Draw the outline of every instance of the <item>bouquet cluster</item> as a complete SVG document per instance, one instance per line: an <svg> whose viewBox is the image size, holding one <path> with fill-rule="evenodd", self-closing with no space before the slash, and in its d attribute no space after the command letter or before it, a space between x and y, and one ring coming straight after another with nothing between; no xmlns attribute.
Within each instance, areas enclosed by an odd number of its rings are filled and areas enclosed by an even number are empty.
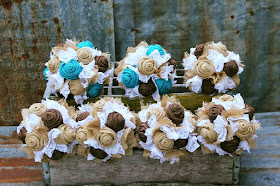
<svg viewBox="0 0 280 186"><path fill-rule="evenodd" d="M139 45L134 48L128 48L126 57L120 61L119 66L115 69L115 73L117 76L117 80L120 85L124 87L126 96L131 98L135 97L152 96L156 100L158 100L159 94L164 94L168 93L174 83L176 83L174 80L176 76L176 61L172 59L170 54L165 51L161 46L157 44L153 45L148 45L146 42L142 41Z"/></svg>
<svg viewBox="0 0 280 186"><path fill-rule="evenodd" d="M202 153L217 153L221 155L227 154L231 156L234 154L240 154L243 150L247 150L249 152L251 148L256 146L256 138L257 140L256 130L260 129L260 124L254 117L254 108L244 103L244 101L240 94L238 94L233 96L225 95L214 97L210 103L204 103L202 108L199 108L197 111L198 121L197 119L198 133L198 139L201 143Z"/></svg>
<svg viewBox="0 0 280 186"><path fill-rule="evenodd" d="M144 157L149 157L153 159L159 159L161 162L168 161L171 163L177 162L189 152L194 152L199 146L195 133L196 129L196 121L195 117L191 112L184 109L178 101L173 97L163 96L162 100L155 104L148 105L142 106L142 110L138 113L139 121L137 124L137 135L136 137L141 147L144 148Z"/></svg>
<svg viewBox="0 0 280 186"><path fill-rule="evenodd" d="M81 42L78 41L66 40L66 42L58 45L52 48L50 56L50 60L45 64L46 68L43 73L45 78L47 81L47 88L49 88L51 93L57 96L59 94L63 95L67 99L70 93L74 98L77 103L80 104L89 97L94 98L99 94L103 87L103 83L108 83L110 74L114 70L109 68L110 55L107 53L103 53L95 48L93 44L89 41L85 41Z"/></svg>
<svg viewBox="0 0 280 186"><path fill-rule="evenodd" d="M185 73L185 77L186 87L189 87L189 89L196 93L213 94L217 92L220 93L224 93L236 87L240 84L239 74L242 73L244 65L241 62L239 55L227 50L226 46L221 43L207 42L208 43L198 45L194 48L190 48L190 55L186 52L184 57L183 62Z"/></svg>

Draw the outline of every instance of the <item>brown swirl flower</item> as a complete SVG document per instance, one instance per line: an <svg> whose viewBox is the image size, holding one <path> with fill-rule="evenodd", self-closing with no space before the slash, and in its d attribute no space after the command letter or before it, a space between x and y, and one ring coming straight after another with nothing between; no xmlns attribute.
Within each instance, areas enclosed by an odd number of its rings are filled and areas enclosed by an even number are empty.
<svg viewBox="0 0 280 186"><path fill-rule="evenodd" d="M84 48L80 48L77 52L78 61L84 64L85 65L86 65L93 61L93 56L92 54L88 49Z"/></svg>
<svg viewBox="0 0 280 186"><path fill-rule="evenodd" d="M117 132L123 129L125 125L125 121L124 117L119 113L117 112L113 112L109 114L107 118L106 126L110 128L116 132Z"/></svg>
<svg viewBox="0 0 280 186"><path fill-rule="evenodd" d="M31 105L28 110L28 114L35 114L40 117L47 109L47 108L44 104L40 103L35 103Z"/></svg>
<svg viewBox="0 0 280 186"><path fill-rule="evenodd" d="M180 105L176 103L172 103L174 104L169 105L167 109L166 110L167 117L171 120L174 124L179 125L183 122L184 116L184 108Z"/></svg>
<svg viewBox="0 0 280 186"><path fill-rule="evenodd" d="M138 131L137 129L137 133L139 137L139 138L142 142L146 143L147 139L147 136L145 136L145 132L147 128L149 128L149 126L147 124L147 122L142 122L139 126Z"/></svg>
<svg viewBox="0 0 280 186"><path fill-rule="evenodd" d="M195 50L194 53L194 54L197 58L198 59L203 53L204 45L206 44L201 44L197 45Z"/></svg>
<svg viewBox="0 0 280 186"><path fill-rule="evenodd" d="M57 150L54 150L54 151L51 158L49 159L55 160L59 160L63 157L65 153Z"/></svg>
<svg viewBox="0 0 280 186"><path fill-rule="evenodd" d="M174 145L174 140L168 138L166 134L164 132L158 131L154 134L153 139L153 141L156 146L159 150L164 152L173 149Z"/></svg>
<svg viewBox="0 0 280 186"><path fill-rule="evenodd" d="M249 110L244 114L249 114L249 119L252 120L255 112L254 108L247 104L245 104L245 109Z"/></svg>
<svg viewBox="0 0 280 186"><path fill-rule="evenodd" d="M56 128L63 123L63 119L61 114L58 110L54 109L50 109L46 110L42 115L41 118L45 126L47 126L49 129Z"/></svg>
<svg viewBox="0 0 280 186"><path fill-rule="evenodd" d="M79 143L80 144L84 144L84 141L88 140L87 139L87 131L85 127L83 126L79 127L76 131L76 138Z"/></svg>
<svg viewBox="0 0 280 186"><path fill-rule="evenodd" d="M240 119L239 121L238 119L239 126L238 130L235 133L236 136L242 140L244 140L251 136L253 134L255 134L256 130L254 126L250 123L249 123L245 120L244 119Z"/></svg>
<svg viewBox="0 0 280 186"><path fill-rule="evenodd" d="M81 83L80 79L74 79L76 80L71 80L69 83L69 85L70 93L74 95L82 95L86 90Z"/></svg>
<svg viewBox="0 0 280 186"><path fill-rule="evenodd" d="M156 61L151 58L146 56L147 57L142 57L139 61L137 67L139 72L144 75L150 75L156 72L157 68L157 66Z"/></svg>
<svg viewBox="0 0 280 186"><path fill-rule="evenodd" d="M81 121L87 118L90 114L89 112L82 112L84 113L80 113L77 117L76 119L77 123L79 121Z"/></svg>
<svg viewBox="0 0 280 186"><path fill-rule="evenodd" d="M172 58L170 58L167 62L168 65L173 65L174 67L174 69L177 65L177 62Z"/></svg>
<svg viewBox="0 0 280 186"><path fill-rule="evenodd" d="M44 130L34 130L29 133L26 134L26 136L25 141L27 146L34 151L40 151L48 142L48 132Z"/></svg>
<svg viewBox="0 0 280 186"><path fill-rule="evenodd" d="M68 145L72 143L75 140L76 136L75 130L70 126L65 124L63 124L58 127L58 129L62 132L59 135L54 141L60 144L64 144Z"/></svg>
<svg viewBox="0 0 280 186"><path fill-rule="evenodd" d="M49 60L48 63L48 68L51 73L56 73L59 68L61 62L60 61L57 56L55 56Z"/></svg>
<svg viewBox="0 0 280 186"><path fill-rule="evenodd" d="M240 140L237 136L233 136L233 139L228 141L225 141L220 144L220 147L225 151L229 153L234 153L238 147L240 142Z"/></svg>
<svg viewBox="0 0 280 186"><path fill-rule="evenodd" d="M109 66L109 62L107 58L104 56L96 56L95 59L95 65L97 65L99 70L99 72L103 72L103 73L108 70Z"/></svg>
<svg viewBox="0 0 280 186"><path fill-rule="evenodd" d="M157 108L151 108L147 113L147 120L149 120L152 115L155 115L157 120L158 121L163 118L165 117L165 113L164 110L159 107L155 107Z"/></svg>
<svg viewBox="0 0 280 186"><path fill-rule="evenodd" d="M211 61L206 58L204 58L199 60L194 63L194 69L197 75L201 77L202 79L206 79L211 77L215 70L213 65Z"/></svg>
<svg viewBox="0 0 280 186"><path fill-rule="evenodd" d="M95 157L99 159L103 159L109 155L104 151L100 149L96 149L92 147L90 147L90 153Z"/></svg>
<svg viewBox="0 0 280 186"><path fill-rule="evenodd" d="M239 69L237 62L234 60L232 60L224 64L224 66L223 71L230 77L234 76L236 73L237 75L237 73Z"/></svg>
<svg viewBox="0 0 280 186"><path fill-rule="evenodd" d="M185 147L187 145L188 141L188 139L177 139L179 140L175 140L174 143L174 147L179 149Z"/></svg>
<svg viewBox="0 0 280 186"><path fill-rule="evenodd" d="M25 140L27 132L28 131L24 128L26 127L23 127L18 134L19 139L21 140L23 144L25 144Z"/></svg>
<svg viewBox="0 0 280 186"><path fill-rule="evenodd" d="M202 82L202 93L208 94L212 94L216 92L216 89L214 88L214 84L212 83L210 79L204 79Z"/></svg>
<svg viewBox="0 0 280 186"><path fill-rule="evenodd" d="M203 139L205 139L207 143L211 143L210 144L215 142L217 140L218 136L218 135L214 129L214 126L216 126L212 123L208 122L206 123L205 123L203 127L201 129L199 135L201 135Z"/></svg>
<svg viewBox="0 0 280 186"><path fill-rule="evenodd" d="M151 79L146 83L141 82L140 81L138 90L141 95L146 96L150 96L156 91L156 87L152 80Z"/></svg>
<svg viewBox="0 0 280 186"><path fill-rule="evenodd" d="M209 110L208 115L209 119L213 124L213 122L217 117L224 109L222 105L213 105Z"/></svg>
<svg viewBox="0 0 280 186"><path fill-rule="evenodd" d="M97 135L96 139L99 145L100 145L105 148L108 148L114 145L117 141L118 140L116 132L109 128L109 127L105 127L101 129L100 130Z"/></svg>

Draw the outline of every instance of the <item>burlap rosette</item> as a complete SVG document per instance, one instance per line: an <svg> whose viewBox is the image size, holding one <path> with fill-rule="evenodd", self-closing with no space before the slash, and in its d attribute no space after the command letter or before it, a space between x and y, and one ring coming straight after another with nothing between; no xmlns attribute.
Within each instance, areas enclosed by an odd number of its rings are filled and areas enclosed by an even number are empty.
<svg viewBox="0 0 280 186"><path fill-rule="evenodd" d="M70 144L76 139L76 135L75 131L71 126L64 124L63 124L58 127L58 128L61 132L58 137L54 140L56 143L69 145Z"/></svg>
<svg viewBox="0 0 280 186"><path fill-rule="evenodd" d="M28 110L28 114L35 114L40 117L40 116L44 115L43 114L47 109L47 108L44 104L40 103L35 103L31 105Z"/></svg>
<svg viewBox="0 0 280 186"><path fill-rule="evenodd" d="M48 132L47 128L42 127L38 127L38 128L34 130L29 133L26 134L26 136L25 141L28 148L32 151L38 151L42 150L44 146L48 143Z"/></svg>

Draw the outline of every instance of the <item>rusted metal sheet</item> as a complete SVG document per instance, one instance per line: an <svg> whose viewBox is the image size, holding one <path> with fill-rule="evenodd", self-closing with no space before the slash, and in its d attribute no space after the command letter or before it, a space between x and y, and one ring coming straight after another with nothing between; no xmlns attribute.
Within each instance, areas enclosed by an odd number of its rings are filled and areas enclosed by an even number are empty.
<svg viewBox="0 0 280 186"><path fill-rule="evenodd" d="M153 0L155 1L146 0L138 1L114 0L114 11L116 54L116 60L124 58L127 46L136 46L141 40L145 40L150 43L159 43L177 60L182 60L184 52L198 44L213 40L223 42L230 50L240 54L243 61L246 66L244 71L241 75L241 84L234 93L240 92L244 97L247 103L255 107L257 112L280 111L280 75L280 65L279 60L280 49L279 42L280 30L278 29L280 21L280 1L274 0L269 1L257 0L251 1L241 0L237 1L225 0L220 0L210 1L206 0L188 1L180 0L176 1L168 0Z"/></svg>
<svg viewBox="0 0 280 186"><path fill-rule="evenodd" d="M0 3L0 82L0 125L18 125L21 119L20 110L31 105L33 102L38 102L42 99L46 83L44 80L42 73L44 69L44 65L48 60L51 47L64 41L68 38L82 40L91 40L97 48L105 52L110 52L112 59L115 59L114 50L114 29L112 0L88 0L84 1L64 0L39 1L25 0L1 0Z"/></svg>

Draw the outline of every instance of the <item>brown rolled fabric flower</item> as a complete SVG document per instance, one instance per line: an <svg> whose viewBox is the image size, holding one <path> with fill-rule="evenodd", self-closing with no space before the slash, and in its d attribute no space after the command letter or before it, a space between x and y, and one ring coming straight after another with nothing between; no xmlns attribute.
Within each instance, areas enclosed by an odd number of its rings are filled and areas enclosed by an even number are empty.
<svg viewBox="0 0 280 186"><path fill-rule="evenodd" d="M167 116L174 124L179 125L183 122L184 116L184 112L185 112L183 107L180 105L176 103L172 103L174 104L169 105L167 109L166 110L166 114Z"/></svg>
<svg viewBox="0 0 280 186"><path fill-rule="evenodd" d="M58 128L61 132L57 138L53 140L56 142L56 143L69 145L70 144L75 140L76 136L75 130L70 126L65 124L63 124L58 127Z"/></svg>
<svg viewBox="0 0 280 186"><path fill-rule="evenodd" d="M107 58L104 56L96 56L95 59L95 65L97 65L99 70L99 72L103 72L103 73L108 70L109 66L109 62Z"/></svg>
<svg viewBox="0 0 280 186"><path fill-rule="evenodd" d="M99 145L100 145L105 148L108 148L114 145L117 141L118 140L116 132L111 129L108 127L103 127L105 128L101 128L96 137L96 139Z"/></svg>
<svg viewBox="0 0 280 186"><path fill-rule="evenodd" d="M47 108L44 104L40 103L35 103L31 105L28 110L28 114L35 114L40 117L47 109Z"/></svg>
<svg viewBox="0 0 280 186"><path fill-rule="evenodd" d="M138 131L137 129L137 133L139 137L139 138L142 142L146 143L147 139L147 136L145 136L145 132L147 128L149 128L149 126L147 124L147 122L142 122L139 126Z"/></svg>
<svg viewBox="0 0 280 186"><path fill-rule="evenodd" d="M83 145L84 143L85 140L86 142L87 138L87 132L86 127L82 126L80 126L76 131L76 138L79 143L79 144Z"/></svg>
<svg viewBox="0 0 280 186"><path fill-rule="evenodd" d="M87 118L90 114L89 112L82 112L84 113L80 113L77 117L76 119L77 123L79 121L81 121Z"/></svg>
<svg viewBox="0 0 280 186"><path fill-rule="evenodd" d="M125 125L125 121L124 117L119 113L117 112L113 112L109 114L107 118L106 126L110 128L116 132L117 132L123 129Z"/></svg>
<svg viewBox="0 0 280 186"><path fill-rule="evenodd" d="M237 62L234 60L232 60L224 64L224 66L223 71L230 77L234 76L236 73L237 75L237 73L239 69Z"/></svg>
<svg viewBox="0 0 280 186"><path fill-rule="evenodd" d="M163 109L159 107L155 107L157 108L151 108L147 113L147 120L149 120L152 115L155 115L157 120L158 121L163 118L165 117L165 113Z"/></svg>
<svg viewBox="0 0 280 186"><path fill-rule="evenodd" d="M238 129L235 133L236 136L242 140L244 140L250 137L251 135L256 133L256 129L255 128L252 124L247 122L246 120L242 119L241 119L237 121L239 123L239 127Z"/></svg>
<svg viewBox="0 0 280 186"><path fill-rule="evenodd" d="M211 77L215 71L215 69L211 61L206 58L202 58L204 59L200 59L194 63L194 69L196 74L203 79L206 79Z"/></svg>
<svg viewBox="0 0 280 186"><path fill-rule="evenodd" d="M71 80L69 83L69 85L70 93L74 95L82 95L86 90L81 83L80 79L74 79L76 80Z"/></svg>
<svg viewBox="0 0 280 186"><path fill-rule="evenodd" d="M138 90L141 95L144 96L150 96L156 91L156 87L152 80L150 79L147 83L139 82L139 86Z"/></svg>
<svg viewBox="0 0 280 186"><path fill-rule="evenodd" d="M199 135L201 135L203 139L205 139L207 143L213 144L211 143L213 143L217 140L218 136L218 135L214 129L214 126L216 126L212 123L209 122L205 123L203 127L201 129L199 133Z"/></svg>
<svg viewBox="0 0 280 186"><path fill-rule="evenodd" d="M142 57L139 61L137 67L138 70L141 74L146 75L150 75L156 72L157 68L157 64L156 61L151 58L146 56L147 57Z"/></svg>
<svg viewBox="0 0 280 186"><path fill-rule="evenodd" d="M63 157L65 153L57 150L54 150L54 151L51 158L49 159L55 160L59 160Z"/></svg>
<svg viewBox="0 0 280 186"><path fill-rule="evenodd" d="M208 115L209 119L213 124L213 122L217 117L224 109L222 105L213 105L209 110Z"/></svg>
<svg viewBox="0 0 280 186"><path fill-rule="evenodd" d="M49 109L43 113L41 117L42 120L45 126L46 126L50 129L56 128L63 123L63 119L61 114L58 110L54 109Z"/></svg>
<svg viewBox="0 0 280 186"><path fill-rule="evenodd" d="M175 140L174 143L174 147L179 149L185 147L187 145L188 141L188 139L177 139L179 140Z"/></svg>
<svg viewBox="0 0 280 186"><path fill-rule="evenodd" d="M173 65L174 67L174 69L177 65L177 62L172 58L170 58L167 62L168 65Z"/></svg>
<svg viewBox="0 0 280 186"><path fill-rule="evenodd" d="M79 50L78 48L77 55L79 62L84 63L82 64L86 65L93 61L93 56L92 54L88 49L84 48L80 48Z"/></svg>
<svg viewBox="0 0 280 186"><path fill-rule="evenodd" d="M212 83L210 79L204 79L202 82L202 93L208 94L212 94L216 92L216 89L214 88L214 84Z"/></svg>
<svg viewBox="0 0 280 186"><path fill-rule="evenodd" d="M240 140L237 136L233 136L233 139L228 141L225 141L220 144L220 147L225 151L229 153L234 153L237 149L239 145L240 141Z"/></svg>
<svg viewBox="0 0 280 186"><path fill-rule="evenodd" d="M252 120L255 112L254 108L247 104L245 104L245 109L249 110L246 112L245 113L245 114L249 114L249 119Z"/></svg>
<svg viewBox="0 0 280 186"><path fill-rule="evenodd" d="M23 144L25 144L25 140L27 132L27 131L24 126L23 128L21 128L20 132L18 134L19 139L21 140Z"/></svg>
<svg viewBox="0 0 280 186"><path fill-rule="evenodd" d="M49 60L48 63L48 68L51 73L56 73L59 68L59 67L61 63L61 61L57 58L59 57L55 56Z"/></svg>
<svg viewBox="0 0 280 186"><path fill-rule="evenodd" d="M158 131L154 134L153 139L153 141L158 149L161 151L165 152L170 150L173 149L174 145L174 141L173 139L169 139L165 133L160 131Z"/></svg>
<svg viewBox="0 0 280 186"><path fill-rule="evenodd" d="M100 149L96 149L92 147L90 147L90 153L95 157L99 159L103 159L109 155L104 151Z"/></svg>
<svg viewBox="0 0 280 186"><path fill-rule="evenodd" d="M195 57L196 55L197 60L203 53L204 45L206 44L201 44L197 45L195 50L194 53Z"/></svg>
<svg viewBox="0 0 280 186"><path fill-rule="evenodd" d="M32 131L31 132L26 134L26 136L25 141L27 146L34 151L40 151L48 142L48 132L45 130L36 130L36 129Z"/></svg>

